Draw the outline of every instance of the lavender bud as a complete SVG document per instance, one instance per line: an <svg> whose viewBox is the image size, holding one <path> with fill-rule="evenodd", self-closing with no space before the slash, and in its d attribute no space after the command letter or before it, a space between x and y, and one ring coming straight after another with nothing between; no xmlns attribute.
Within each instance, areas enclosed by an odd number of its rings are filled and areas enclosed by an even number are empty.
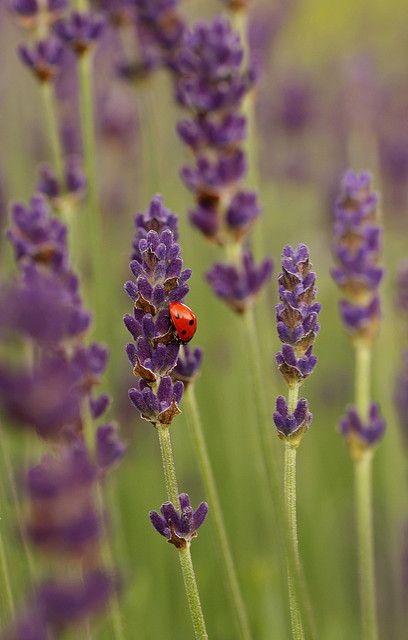
<svg viewBox="0 0 408 640"><path fill-rule="evenodd" d="M290 441L292 447L297 447L300 443L304 434L308 429L311 423L312 416L308 409L308 404L306 399L300 399L293 413L289 413L287 402L283 396L279 396L276 401L276 410L273 415L275 425L280 439Z"/></svg>
<svg viewBox="0 0 408 640"><path fill-rule="evenodd" d="M68 18L59 21L55 27L55 32L58 37L75 52L76 56L81 56L88 52L100 37L103 31L105 23L103 17L92 12L82 13L75 11Z"/></svg>
<svg viewBox="0 0 408 640"><path fill-rule="evenodd" d="M378 196L371 191L371 176L365 172L358 174L348 170L343 179L341 197L336 201L334 234L335 242L334 251L338 266L332 270L333 279L348 297L340 302L340 310L343 321L353 338L371 343L377 333L380 316L380 308L378 291L383 275L383 269L378 266L382 232L378 222Z"/></svg>
<svg viewBox="0 0 408 640"><path fill-rule="evenodd" d="M193 511L188 494L183 493L179 495L179 508L177 509L171 502L167 502L162 505L160 509L161 515L154 511L150 511L150 519L154 528L163 536L167 538L168 542L174 545L179 549L183 549L190 545L192 539L198 536L198 530L202 525L208 513L208 506L206 502L201 502L197 509Z"/></svg>
<svg viewBox="0 0 408 640"><path fill-rule="evenodd" d="M241 263L238 267L234 265L217 263L213 267L207 274L207 279L215 294L220 298L237 313L243 313L254 304L255 299L260 292L263 286L267 283L271 276L273 271L273 262L267 258L256 267L253 257L250 252L246 252L241 259Z"/></svg>
<svg viewBox="0 0 408 640"><path fill-rule="evenodd" d="M53 81L58 74L61 68L63 60L63 48L57 39L50 37L47 39L37 41L31 48L25 45L21 45L19 49L20 57L22 61L32 72L39 82L44 83Z"/></svg>
<svg viewBox="0 0 408 640"><path fill-rule="evenodd" d="M191 349L188 345L184 345L182 350L180 351L176 366L172 372L172 379L181 381L184 385L184 388L194 380L199 373L202 364L203 352L200 348Z"/></svg>
<svg viewBox="0 0 408 640"><path fill-rule="evenodd" d="M99 468L105 473L120 461L126 452L126 445L120 440L117 427L112 424L107 424L99 427L96 436L96 461Z"/></svg>
<svg viewBox="0 0 408 640"><path fill-rule="evenodd" d="M386 424L384 419L380 415L379 407L376 403L371 403L367 420L363 421L355 407L349 408L346 415L340 422L340 430L346 441L350 450L351 455L355 460L359 460L368 451L377 445L384 433Z"/></svg>

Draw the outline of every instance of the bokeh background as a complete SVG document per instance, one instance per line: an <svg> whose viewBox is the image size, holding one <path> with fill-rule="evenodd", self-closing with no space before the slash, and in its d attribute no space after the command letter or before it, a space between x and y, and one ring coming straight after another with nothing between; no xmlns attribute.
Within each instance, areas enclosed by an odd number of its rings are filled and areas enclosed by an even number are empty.
<svg viewBox="0 0 408 640"><path fill-rule="evenodd" d="M395 277L400 262L408 253L408 38L408 4L402 0L362 0L338 2L323 0L253 0L251 10L251 37L261 69L256 108L262 218L253 239L257 255L273 255L276 273L283 244L305 242L310 246L322 304L321 331L315 348L320 362L304 389L313 413L313 424L299 451L298 486L299 534L310 596L314 606L320 637L325 640L358 640L359 630L352 464L337 428L338 419L353 396L353 352L337 313L338 292L330 277L332 208L340 177L347 167L371 169L383 196L384 250L383 321L374 356L373 397L380 402L389 427L375 458L374 495L378 604L382 638L405 638L407 624L404 585L404 546L408 544L407 459L393 404L393 387L408 338L408 328L395 310ZM107 32L96 56L98 151L98 180L104 211L104 241L99 245L107 266L103 278L109 316L106 321L111 359L107 385L114 399L110 414L119 420L130 450L109 488L114 553L124 579L123 610L129 638L183 640L192 636L176 554L153 531L146 514L165 500L158 441L152 426L139 420L126 395L132 383L124 348L127 338L121 317L130 307L121 287L128 276L128 260L133 233L133 213L146 207L153 193L161 192L167 205L180 215L183 258L194 271L188 303L196 312L200 323L194 342L204 348L204 367L195 388L255 639L286 638L286 592L281 589L276 564L271 560L275 541L256 445L256 417L246 343L240 320L214 298L202 275L220 253L189 226L187 214L193 200L179 179L179 168L188 156L174 129L180 113L173 100L171 82L164 70L133 86L115 76L119 45L114 34ZM13 253L4 236L11 202L30 199L36 182L38 163L51 158L39 89L19 60L15 49L25 36L0 1L0 273L14 273ZM210 517L192 549L211 639L230 640L238 636L223 583ZM277 290L275 278L257 307L258 335L262 346L264 383L272 416L276 394L285 390L274 366L274 354L278 348L274 319ZM14 505L5 480L7 464L0 464L0 523L7 535L7 552L13 571L13 592L21 601L25 595L26 569L15 532ZM185 418L183 414L171 425L180 488L189 492L194 504L205 497ZM58 86L61 131L71 152L81 153L71 129L76 117L74 72ZM185 0L179 4L190 22L210 18L223 10L222 3L210 0ZM9 430L0 435L8 440L7 454L17 466L23 444L21 437ZM110 627L101 620L96 638L110 638ZM81 236L80 212L76 228Z"/></svg>

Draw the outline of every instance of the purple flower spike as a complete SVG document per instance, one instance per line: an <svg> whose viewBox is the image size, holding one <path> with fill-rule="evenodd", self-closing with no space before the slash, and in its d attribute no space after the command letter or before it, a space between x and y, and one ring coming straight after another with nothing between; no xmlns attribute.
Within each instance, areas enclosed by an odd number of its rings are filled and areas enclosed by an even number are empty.
<svg viewBox="0 0 408 640"><path fill-rule="evenodd" d="M235 311L238 313L244 313L254 302L256 297L271 277L273 270L273 264L271 260L266 259L258 266L255 265L252 254L248 252L242 256L242 261L239 268L234 265L216 263L207 275L207 279L215 294L219 297Z"/></svg>
<svg viewBox="0 0 408 640"><path fill-rule="evenodd" d="M308 409L308 404L305 399L301 399L297 402L297 406L292 414L290 414L287 403L283 396L279 396L276 401L276 410L273 415L275 425L277 429L278 435L281 439L290 441L292 447L297 447L300 443L304 434L308 429L311 423L312 416Z"/></svg>
<svg viewBox="0 0 408 640"><path fill-rule="evenodd" d="M58 22L55 27L55 32L58 37L74 51L77 56L81 56L88 51L96 42L100 37L104 28L105 22L102 16L92 13L82 13L75 11L67 18Z"/></svg>
<svg viewBox="0 0 408 640"><path fill-rule="evenodd" d="M126 351L138 384L129 391L129 397L143 418L155 425L159 423L169 425L174 417L180 412L179 405L183 391L183 384L179 381L173 383L169 375L176 366L179 354L180 340L171 320L169 308L171 302L181 302L189 291L188 282L192 270L184 269L177 238L177 217L164 206L160 196L156 196L152 201L147 212L137 214L135 218L136 231L133 243L133 258L130 267L135 279L125 284L125 291L133 301L134 307L133 315L127 314L124 318L125 325L134 341L127 345Z"/></svg>
<svg viewBox="0 0 408 640"><path fill-rule="evenodd" d="M170 502L164 503L160 509L161 514L154 511L150 511L150 519L154 527L162 536L166 537L169 543L173 544L179 549L183 549L190 545L192 539L198 536L198 530L203 524L208 512L208 506L206 502L201 502L197 509L193 511L188 494L183 493L179 495L179 508L177 508Z"/></svg>
<svg viewBox="0 0 408 640"><path fill-rule="evenodd" d="M346 416L340 421L340 429L342 434L345 438L353 458L357 460L362 458L365 454L378 444L384 433L386 424L384 419L380 415L379 407L376 403L371 403L367 420L363 420L354 406L348 409Z"/></svg>
<svg viewBox="0 0 408 640"><path fill-rule="evenodd" d="M381 229L378 223L378 195L372 192L371 177L367 172L357 173L349 170L343 178L341 194L335 204L334 251L337 265L332 271L332 277L348 298L340 302L341 316L346 327L355 340L364 340L370 344L377 334L380 317L380 308L378 291L383 275L383 269L378 265L381 248Z"/></svg>
<svg viewBox="0 0 408 640"><path fill-rule="evenodd" d="M61 630L103 611L111 598L117 590L117 579L105 571L98 569L86 574L82 580L49 581L41 586L36 597L38 608L41 610L50 627Z"/></svg>
<svg viewBox="0 0 408 640"><path fill-rule="evenodd" d="M312 372L317 361L312 352L313 344L319 330L318 317L320 310L320 304L315 301L317 289L315 285L316 275L311 269L309 251L306 245L300 243L296 250L289 246L284 248L282 256L282 271L278 277L280 302L276 307L276 315L278 336L283 344L281 351L276 355L276 361L282 374L289 386L293 386L302 383Z"/></svg>
<svg viewBox="0 0 408 640"><path fill-rule="evenodd" d="M200 23L191 31L186 33L182 48L179 55L178 66L180 77L177 89L177 94L181 104L199 113L203 114L224 109L238 108L250 86L247 75L241 69L244 53L238 34L233 31L228 21L223 18L216 18L211 24Z"/></svg>
<svg viewBox="0 0 408 640"><path fill-rule="evenodd" d="M186 33L178 58L178 70L177 95L181 104L189 110L191 118L182 120L177 127L181 138L194 152L194 164L183 167L181 174L185 184L195 194L196 207L190 214L191 221L208 239L222 245L243 240L259 212L255 194L242 190L240 184L247 172L246 158L242 146L247 132L246 119L239 111L245 96L252 86L248 73L242 70L243 50L238 34L233 31L228 21L220 17L208 24L200 23L190 32Z"/></svg>
<svg viewBox="0 0 408 640"><path fill-rule="evenodd" d="M32 72L41 83L53 81L60 71L63 60L63 48L60 42L56 38L50 37L47 39L36 42L32 48L22 44L19 49L20 57L22 61Z"/></svg>
<svg viewBox="0 0 408 640"><path fill-rule="evenodd" d="M60 449L58 457L45 457L41 463L27 471L26 488L30 501L30 511L26 525L26 532L30 542L39 548L78 559L93 557L102 533L102 517L95 505L94 491L98 475L96 466L90 459L85 444L79 440L70 445Z"/></svg>

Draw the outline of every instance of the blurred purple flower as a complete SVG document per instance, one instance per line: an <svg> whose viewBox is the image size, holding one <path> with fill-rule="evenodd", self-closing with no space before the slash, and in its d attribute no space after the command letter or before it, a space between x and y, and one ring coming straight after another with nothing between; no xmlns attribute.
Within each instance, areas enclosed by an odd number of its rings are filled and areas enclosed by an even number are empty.
<svg viewBox="0 0 408 640"><path fill-rule="evenodd" d="M340 421L340 429L342 434L345 438L350 449L352 455L355 459L359 459L367 450L377 445L384 433L386 424L384 419L381 417L378 405L374 403L371 403L367 419L363 420L354 406L348 409L346 416Z"/></svg>
<svg viewBox="0 0 408 640"><path fill-rule="evenodd" d="M119 437L118 428L112 424L107 424L99 426L96 435L96 461L99 468L105 473L120 461L123 457L126 451L126 445Z"/></svg>
<svg viewBox="0 0 408 640"><path fill-rule="evenodd" d="M197 535L198 530L202 525L208 513L208 506L206 502L201 502L197 509L193 511L188 494L183 493L179 495L179 508L175 507L171 502L167 502L162 505L160 509L161 515L154 511L150 511L150 519L154 527L158 533L167 538L168 542L175 545L177 549L182 549L188 546Z"/></svg>
<svg viewBox="0 0 408 640"><path fill-rule="evenodd" d="M86 446L82 441L75 440L70 444L60 448L57 456L47 455L39 465L31 467L27 473L25 486L29 502L29 511L25 527L28 538L32 544L47 551L59 554L64 554L82 561L86 557L90 559L98 559L98 543L102 534L102 515L96 506L95 489L98 476L96 465L91 461Z"/></svg>
<svg viewBox="0 0 408 640"><path fill-rule="evenodd" d="M19 49L20 57L22 61L32 72L41 83L53 81L60 71L63 60L63 48L60 42L54 36L49 38L35 42L33 46L21 45Z"/></svg>
<svg viewBox="0 0 408 640"><path fill-rule="evenodd" d="M176 71L177 67L176 60L177 55L185 30L185 22L178 12L179 0L134 0L136 10L137 20L141 38L142 46L153 46L160 55L163 63L172 71Z"/></svg>
<svg viewBox="0 0 408 640"><path fill-rule="evenodd" d="M334 251L338 266L332 269L333 278L348 298L340 301L340 309L343 321L353 337L370 341L376 336L380 315L380 307L378 295L378 289L383 276L383 270L378 264L380 255L382 231L378 223L378 197L371 189L371 176L366 172L358 174L349 170L343 178L341 195L336 202L335 211L334 240L335 240Z"/></svg>
<svg viewBox="0 0 408 640"><path fill-rule="evenodd" d="M74 51L77 56L81 56L89 50L101 36L104 28L105 22L102 16L91 12L85 13L74 11L71 15L63 20L58 21L55 27L55 33L61 40Z"/></svg>
<svg viewBox="0 0 408 640"><path fill-rule="evenodd" d="M235 311L239 313L244 313L254 302L256 297L259 293L264 285L269 281L273 271L273 264L270 259L266 259L257 266L254 262L253 255L248 252L242 255L241 264L237 266L230 264L215 264L207 274L207 279L215 294L225 302Z"/></svg>
<svg viewBox="0 0 408 640"><path fill-rule="evenodd" d="M75 203L83 196L86 188L86 179L79 160L76 156L72 156L67 159L65 168L64 185L60 182L52 168L48 165L44 164L40 167L39 180L37 186L38 191L44 196L48 198L52 205L57 209L61 209L61 198L65 198L68 201Z"/></svg>

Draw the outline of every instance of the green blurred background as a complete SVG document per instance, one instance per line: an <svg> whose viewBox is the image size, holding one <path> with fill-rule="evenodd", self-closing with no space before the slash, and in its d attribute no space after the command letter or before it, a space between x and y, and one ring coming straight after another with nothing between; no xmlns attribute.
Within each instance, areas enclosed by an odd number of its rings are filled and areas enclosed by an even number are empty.
<svg viewBox="0 0 408 640"><path fill-rule="evenodd" d="M343 1L300 0L287 6L285 18L270 46L265 48L257 111L261 176L260 199L264 213L255 240L258 257L265 253L274 257L276 273L283 244L305 242L310 246L322 304L321 331L315 348L320 363L302 391L310 402L314 422L298 453L298 507L300 544L320 637L325 640L358 639L359 631L352 464L337 429L337 421L353 398L353 353L337 314L338 293L330 277L333 190L346 167L379 169L380 134L408 135L407 107L408 5L402 0ZM98 78L98 114L109 108L112 117L129 117L129 135L113 133L100 121L97 162L104 207L105 240L99 248L107 261L103 284L109 304L108 340L111 353L108 385L114 397L110 415L119 419L130 448L125 461L112 478L109 491L115 557L124 577L123 611L129 638L183 640L192 636L176 552L152 531L147 513L165 500L158 441L154 428L138 419L126 396L132 381L124 351L127 335L120 318L130 307L121 287L128 275L128 260L133 232L132 213L146 207L153 193L162 192L166 205L180 215L183 258L194 274L187 303L196 311L200 323L194 343L204 347L204 367L195 387L217 482L255 639L288 638L286 590L282 590L273 551L275 542L265 486L258 463L255 410L247 348L241 322L212 295L202 275L221 254L188 225L187 213L193 201L179 179L179 166L189 158L174 130L180 114L173 104L171 82L164 72L133 88L113 78L109 65L102 56ZM375 458L374 492L378 597L381 638L405 638L407 622L401 577L402 549L408 538L404 528L408 515L406 458L393 408L393 387L408 333L394 309L394 283L399 261L408 254L406 203L394 203L395 184L385 179L383 168L375 176L376 187L384 188L385 262L387 272L383 290L383 322L374 357L373 397L381 403L389 428ZM16 46L25 37L9 17L2 0L0 11L0 176L5 201L27 200L34 190L37 162L50 158L38 87L17 59ZM233 614L226 595L210 517L192 548L210 638L230 640L237 637ZM285 390L273 364L278 345L273 315L278 293L275 278L257 307L258 332L263 354L264 383L272 416L276 394ZM284 83L295 74L312 86L313 117L301 130L291 131L280 124L278 116ZM185 418L183 414L171 425L180 488L188 492L194 504L205 498ZM26 570L14 529L14 505L5 480L0 486L1 526L6 527L15 598L25 597ZM220 2L193 0L180 3L190 22L221 12ZM0 248L2 273L14 273L13 258L2 234ZM6 432L11 455L17 462L23 445L21 438ZM275 0L253 1L254 12L274 10ZM110 625L101 621L97 638L110 638ZM283 452L277 441L277 465ZM76 232L81 235L80 212Z"/></svg>

